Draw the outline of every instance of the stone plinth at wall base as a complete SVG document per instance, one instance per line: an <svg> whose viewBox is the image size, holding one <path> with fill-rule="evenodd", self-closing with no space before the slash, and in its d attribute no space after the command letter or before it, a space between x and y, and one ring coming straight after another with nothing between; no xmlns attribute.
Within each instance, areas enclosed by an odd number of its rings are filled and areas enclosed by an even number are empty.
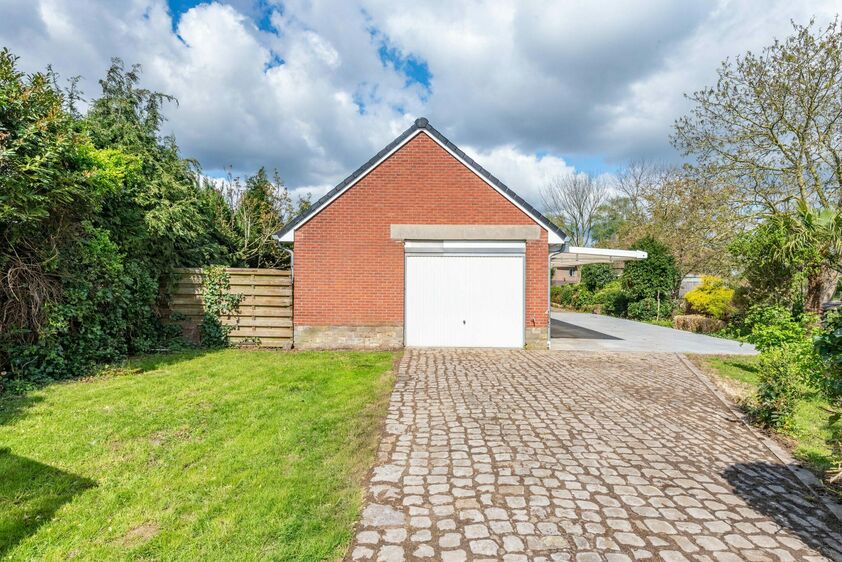
<svg viewBox="0 0 842 562"><path fill-rule="evenodd" d="M548 349L548 331L547 327L527 327L525 334L525 345L526 349Z"/></svg>
<svg viewBox="0 0 842 562"><path fill-rule="evenodd" d="M294 348L299 349L394 349L403 347L403 326L307 326L295 325L294 330Z"/></svg>

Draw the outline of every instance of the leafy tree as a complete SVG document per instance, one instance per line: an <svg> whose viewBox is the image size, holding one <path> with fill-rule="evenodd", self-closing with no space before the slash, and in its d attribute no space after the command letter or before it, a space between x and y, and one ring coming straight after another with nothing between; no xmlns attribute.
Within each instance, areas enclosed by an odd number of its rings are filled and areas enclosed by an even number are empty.
<svg viewBox="0 0 842 562"><path fill-rule="evenodd" d="M629 296L632 301L639 301L646 298L651 298L659 301L670 298L677 292L681 278L674 259L667 246L649 235L631 245L631 249L647 251L648 257L644 260L628 262L625 266L621 279L623 288Z"/></svg>
<svg viewBox="0 0 842 562"><path fill-rule="evenodd" d="M32 343L48 321L47 310L50 304L60 298L62 291L61 277L58 273L61 249L82 231L81 220L100 207L103 193L109 187L96 173L95 151L72 117L63 108L65 97L53 86L54 78L41 72L26 76L16 68L17 58L4 48L0 53L0 241L0 372L6 368L12 356L11 345L15 342Z"/></svg>
<svg viewBox="0 0 842 562"><path fill-rule="evenodd" d="M158 270L163 272L173 266L209 263L230 263L230 250L217 241L225 236L219 234L211 216L203 215L201 211L206 208L201 193L197 163L181 158L174 138L162 136L160 131L163 124L162 103L175 100L170 96L140 87L140 68L136 65L127 70L119 59L114 59L104 79L100 81L103 96L94 101L84 122L96 147L120 150L137 158L140 163L140 170L135 182L129 183L103 214L103 218L130 227L130 231L124 233L118 229L115 234L121 235L121 245L127 244L156 263Z"/></svg>
<svg viewBox="0 0 842 562"><path fill-rule="evenodd" d="M749 303L762 303L785 306L791 310L803 309L802 287L806 279L804 274L805 264L811 260L810 253L805 251L796 256L785 257L781 250L787 242L789 235L786 225L773 221L763 221L753 229L740 234L731 242L729 249L736 267L746 284L744 288L745 298Z"/></svg>
<svg viewBox="0 0 842 562"><path fill-rule="evenodd" d="M610 264L588 264L581 267L581 281L590 292L597 292L617 278Z"/></svg>
<svg viewBox="0 0 842 562"><path fill-rule="evenodd" d="M726 249L736 233L740 224L739 217L727 195L727 189L691 176L683 170L645 162L631 162L628 167L619 172L616 188L622 194L614 199L620 205L614 210L610 230L614 244L627 245L646 236L652 236L666 245L675 258L681 276L697 272L726 274L730 271L729 255ZM596 224L602 226L602 213Z"/></svg>
<svg viewBox="0 0 842 562"><path fill-rule="evenodd" d="M3 244L0 253L0 375L20 381L38 381L86 374L97 364L165 345L169 332L159 319L162 292L173 266L232 261L227 245L230 233L221 230L219 197L201 187L195 164L180 158L174 139L160 136L161 104L171 98L138 87L139 70L135 67L128 71L116 60L103 81L103 95L92 103L89 113L81 117L72 107L74 93L66 94L57 87L55 76L40 73L26 76L15 69L16 58L5 50L0 55L0 228Z"/></svg>
<svg viewBox="0 0 842 562"><path fill-rule="evenodd" d="M817 312L822 302L831 298L839 277L838 246L830 228L813 228L818 222L837 223L842 202L842 81L842 27L838 19L823 29L817 29L812 21L807 27L794 24L794 34L764 49L758 54L749 52L733 61L725 61L719 69L717 84L688 96L695 106L690 114L677 121L673 141L677 148L695 157L698 177L717 178L720 185L731 186L730 198L744 213L765 216L791 230L791 240L782 249L782 257L813 250L820 260L807 268L806 309Z"/></svg>
<svg viewBox="0 0 842 562"><path fill-rule="evenodd" d="M277 242L272 236L287 223L310 205L309 197L293 199L283 184L276 170L271 181L263 167L253 176L248 178L232 215L233 225L239 237L238 260L247 267L287 267L289 262L289 255L280 249ZM240 187L237 181L232 191L239 191Z"/></svg>
<svg viewBox="0 0 842 562"><path fill-rule="evenodd" d="M621 243L620 236L625 233L628 223L636 218L630 197L616 196L611 198L605 203L599 206L595 214L591 231L591 236L595 246L607 247Z"/></svg>
<svg viewBox="0 0 842 562"><path fill-rule="evenodd" d="M814 312L819 312L823 303L831 299L836 291L842 269L842 209L814 209L799 201L795 213L774 215L771 220L787 234L777 253L777 257L790 262L803 263L806 274L806 290L805 309Z"/></svg>

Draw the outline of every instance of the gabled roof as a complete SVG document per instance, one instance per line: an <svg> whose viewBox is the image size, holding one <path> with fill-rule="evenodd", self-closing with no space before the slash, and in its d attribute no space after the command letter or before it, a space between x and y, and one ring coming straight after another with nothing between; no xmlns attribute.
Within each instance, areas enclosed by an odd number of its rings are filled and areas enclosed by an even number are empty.
<svg viewBox="0 0 842 562"><path fill-rule="evenodd" d="M308 210L301 214L273 235L279 241L292 242L294 231L327 206L335 199L407 142L419 134L425 133L510 201L548 231L550 244L562 244L568 237L563 231L502 182L472 159L431 125L427 119L422 117L418 119L405 131L364 164L313 204Z"/></svg>

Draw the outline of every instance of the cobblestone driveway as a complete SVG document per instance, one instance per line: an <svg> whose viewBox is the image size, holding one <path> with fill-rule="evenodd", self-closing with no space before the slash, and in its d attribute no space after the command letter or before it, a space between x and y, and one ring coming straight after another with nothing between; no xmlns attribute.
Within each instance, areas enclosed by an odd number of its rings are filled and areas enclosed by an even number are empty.
<svg viewBox="0 0 842 562"><path fill-rule="evenodd" d="M803 560L842 559L839 524L762 445L674 355L657 356L515 351L411 350L403 358L391 400L387 423L360 524L347 557L352 559L521 560L619 561L641 559L674 561Z"/></svg>

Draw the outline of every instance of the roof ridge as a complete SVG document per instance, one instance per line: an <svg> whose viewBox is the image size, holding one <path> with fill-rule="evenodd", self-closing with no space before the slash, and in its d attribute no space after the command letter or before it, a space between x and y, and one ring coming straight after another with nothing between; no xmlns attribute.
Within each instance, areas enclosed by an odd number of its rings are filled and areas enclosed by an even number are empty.
<svg viewBox="0 0 842 562"><path fill-rule="evenodd" d="M277 240L311 216L315 214L350 183L366 173L379 161L417 131L423 130L432 136L460 158L474 171L509 196L529 214L532 218L563 239L569 238L566 233L506 185L469 156L434 127L429 122L426 117L418 117L412 125L372 157L319 199L306 211L300 214L273 235Z"/></svg>

